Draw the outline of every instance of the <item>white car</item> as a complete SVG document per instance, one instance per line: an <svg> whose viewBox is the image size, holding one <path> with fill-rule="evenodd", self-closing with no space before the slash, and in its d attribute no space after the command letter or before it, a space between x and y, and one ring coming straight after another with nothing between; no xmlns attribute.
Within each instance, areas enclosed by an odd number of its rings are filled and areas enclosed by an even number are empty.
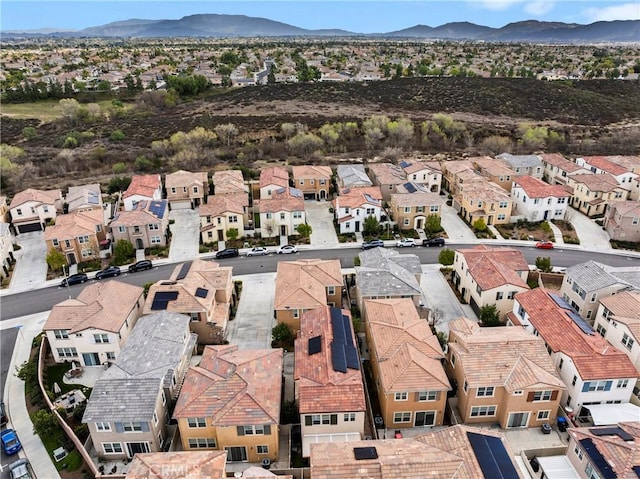
<svg viewBox="0 0 640 479"><path fill-rule="evenodd" d="M290 254L297 253L297 248L293 245L286 245L279 247L277 251L277 254Z"/></svg>
<svg viewBox="0 0 640 479"><path fill-rule="evenodd" d="M245 255L249 257L254 256L266 255L270 254L269 250L267 248L263 247L255 247L248 251Z"/></svg>
<svg viewBox="0 0 640 479"><path fill-rule="evenodd" d="M401 247L399 248L406 247L414 247L415 243L414 239L410 238L402 238L396 242L396 247Z"/></svg>

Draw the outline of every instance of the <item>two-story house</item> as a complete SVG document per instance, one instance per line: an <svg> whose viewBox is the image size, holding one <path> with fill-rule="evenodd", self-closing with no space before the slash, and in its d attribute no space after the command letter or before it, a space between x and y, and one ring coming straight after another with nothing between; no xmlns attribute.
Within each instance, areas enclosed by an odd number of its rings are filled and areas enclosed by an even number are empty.
<svg viewBox="0 0 640 479"><path fill-rule="evenodd" d="M165 177L166 198L169 203L171 209L193 209L206 202L208 193L208 174L206 171L202 172L192 172L180 170L173 173L167 174Z"/></svg>
<svg viewBox="0 0 640 479"><path fill-rule="evenodd" d="M216 195L239 194L249 194L249 188L245 181L241 170L231 169L233 170L224 170L216 171L212 174L213 194Z"/></svg>
<svg viewBox="0 0 640 479"><path fill-rule="evenodd" d="M187 374L172 417L177 418L183 450L188 451L210 449L226 450L229 462L261 462L265 459L277 461L279 452L279 430L283 360L283 349L238 350L238 345L206 346L198 366L192 366Z"/></svg>
<svg viewBox="0 0 640 479"><path fill-rule="evenodd" d="M428 323L420 317L413 302L408 298L364 300L363 318L365 322L372 371L384 424L391 429L399 428L439 426L443 424L447 393L452 388L442 365L443 353L437 338L432 332Z"/></svg>
<svg viewBox="0 0 640 479"><path fill-rule="evenodd" d="M442 180L442 173L439 164L432 162L428 162L417 160L403 160L398 164L404 171L407 179L411 182L425 186L428 192L439 193L440 191Z"/></svg>
<svg viewBox="0 0 640 479"><path fill-rule="evenodd" d="M12 224L18 234L34 231L44 231L48 221L56 219L57 214L62 213L63 209L63 199L61 190L47 190L27 189L16 194L11 201L9 205L9 211Z"/></svg>
<svg viewBox="0 0 640 479"><path fill-rule="evenodd" d="M136 209L136 205L142 201L150 202L162 200L162 183L160 175L154 174L151 175L134 175L127 189L122 196L125 211L130 211Z"/></svg>
<svg viewBox="0 0 640 479"><path fill-rule="evenodd" d="M433 215L440 216L442 208L445 203L445 198L438 193L432 192L416 192L405 194L392 194L390 200L389 208L392 216L397 223L400 230L423 229L428 216Z"/></svg>
<svg viewBox="0 0 640 479"><path fill-rule="evenodd" d="M264 200L273 198L274 194L278 191L289 188L289 174L286 168L277 166L275 167L269 167L261 169L259 184L259 196L260 200Z"/></svg>
<svg viewBox="0 0 640 479"><path fill-rule="evenodd" d="M295 397L299 407L302 441L302 457L309 457L311 443L360 441L364 436L366 404L358 345L351 322L351 315L348 310L327 306L323 306L303 313L300 324L300 331L295 342L295 365L294 369Z"/></svg>
<svg viewBox="0 0 640 479"><path fill-rule="evenodd" d="M370 187L348 188L340 191L340 194L333 201L335 217L339 225L340 234L359 232L363 230L365 221L368 217L373 217L379 222L381 221L383 209L382 204L382 194L379 187Z"/></svg>
<svg viewBox="0 0 640 479"><path fill-rule="evenodd" d="M469 302L472 308L478 313L483 306L495 304L502 319L512 310L514 296L518 293L529 289L527 282L529 270L528 264L521 251L514 249L502 247L493 248L485 245L479 245L473 248L456 250L454 261L452 278L457 290L465 301Z"/></svg>
<svg viewBox="0 0 640 479"><path fill-rule="evenodd" d="M480 157L472 157L467 160L472 162L475 171L490 181L509 193L511 190L513 179L517 176L514 171L501 160L487 156Z"/></svg>
<svg viewBox="0 0 640 479"><path fill-rule="evenodd" d="M44 237L48 251L55 249L61 252L65 255L68 265L99 258L100 242L106 240L106 235L104 223L104 217L102 209L84 211L77 211L64 215L58 215L55 224L46 227Z"/></svg>
<svg viewBox="0 0 640 479"><path fill-rule="evenodd" d="M189 316L160 311L151 315L140 317L128 340L117 359L96 381L87 403L82 422L87 424L93 447L98 456L104 459L131 459L135 454L162 451L168 436L167 430L168 412L172 402L177 399L196 346L196 336L189 331Z"/></svg>
<svg viewBox="0 0 640 479"><path fill-rule="evenodd" d="M0 276L4 277L8 277L11 265L15 260L14 255L13 240L10 229L9 223L4 222L0 222L0 263L1 267L0 272Z"/></svg>
<svg viewBox="0 0 640 479"><path fill-rule="evenodd" d="M476 221L482 219L486 225L505 224L510 224L513 203L509 192L497 185L484 179L482 182L475 182L465 185L458 194L454 195L453 205L463 218L471 225Z"/></svg>
<svg viewBox="0 0 640 479"><path fill-rule="evenodd" d="M294 186L301 191L302 191L305 199L323 200L328 198L329 196L333 172L330 166L315 165L292 166L292 171Z"/></svg>
<svg viewBox="0 0 640 479"><path fill-rule="evenodd" d="M640 201L636 200L620 201L609 201L606 206L603 227L612 240L626 242L640 242Z"/></svg>
<svg viewBox="0 0 640 479"><path fill-rule="evenodd" d="M472 162L468 160L452 160L450 161L444 161L441 163L443 188L452 195L460 193L464 186L475 183L485 183L486 179L475 171Z"/></svg>
<svg viewBox="0 0 640 479"><path fill-rule="evenodd" d="M284 323L294 332L300 329L300 318L305 311L318 308L325 305L336 306L341 305L342 291L344 281L339 260L304 259L295 261L282 261L278 262L276 277L276 291L274 301L274 313L278 324Z"/></svg>
<svg viewBox="0 0 640 479"><path fill-rule="evenodd" d="M588 173L590 174L576 174L569 177L567 185L572 188L572 194L570 200L570 205L586 215L590 217L604 215L606 204L615 200L626 200L628 195L628 191L619 186L618 182L615 177L608 173L598 174Z"/></svg>
<svg viewBox="0 0 640 479"><path fill-rule="evenodd" d="M538 155L543 165L543 179L550 184L555 185L566 185L568 182L570 177L574 175L589 174L590 171L565 158L560 153L550 153L548 154L542 154Z"/></svg>
<svg viewBox="0 0 640 479"><path fill-rule="evenodd" d="M116 281L95 282L85 287L75 299L67 299L55 305L50 312L43 328L48 340L55 362L79 361L82 366L95 366L115 361L142 312L144 301L143 288Z"/></svg>
<svg viewBox="0 0 640 479"><path fill-rule="evenodd" d="M519 216L523 216L526 221L533 222L552 220L564 220L569 199L571 195L563 186L557 185L551 185L538 178L524 175L517 177L514 181L511 192L511 196L515 210L515 215Z"/></svg>
<svg viewBox="0 0 640 479"><path fill-rule="evenodd" d="M541 158L537 155L514 155L507 153L503 153L496 156L496 158L504 162L513 172L516 178L522 176L530 176L535 178L542 179L544 174L544 167Z"/></svg>
<svg viewBox="0 0 640 479"><path fill-rule="evenodd" d="M597 175L602 174L611 174L616 180L620 187L628 191L632 190L632 183L638 176L638 174L624 167L609 160L608 157L598 156L585 156L576 158L576 164L588 170Z"/></svg>
<svg viewBox="0 0 640 479"><path fill-rule="evenodd" d="M369 175L370 173L374 185L379 187L384 201L389 201L390 197L396 190L397 185L407 182L407 176L402 167L389 163L372 163L368 165Z"/></svg>
<svg viewBox="0 0 640 479"><path fill-rule="evenodd" d="M202 344L220 344L227 326L231 307L235 302L232 274L232 267L220 266L217 262L198 259L176 265L168 280L156 282L149 288L143 314L151 314L156 311L165 310L174 313L181 313L191 318L190 330L198 335L198 341Z"/></svg>
<svg viewBox="0 0 640 479"><path fill-rule="evenodd" d="M67 207L67 211L70 213L76 211L103 210L103 204L100 185L98 184L88 184L90 185L74 186L69 187L65 200Z"/></svg>
<svg viewBox="0 0 640 479"><path fill-rule="evenodd" d="M110 232L114 242L121 240L127 240L137 249L142 249L156 247L167 247L169 234L169 212L167 200L139 200L132 209L117 212L109 224Z"/></svg>
<svg viewBox="0 0 640 479"><path fill-rule="evenodd" d="M447 368L457 387L457 407L461 420L465 423L477 423L498 422L502 428L540 427L544 423L554 423L562 393L566 388L547 352L543 340L521 329L508 327L483 328L466 318L459 318L449 323L449 337L447 355Z"/></svg>
<svg viewBox="0 0 640 479"><path fill-rule="evenodd" d="M367 174L364 165L360 164L354 164L352 165L338 165L336 169L336 182L338 190L341 191L347 189L366 187L372 187L373 183Z"/></svg>
<svg viewBox="0 0 640 479"><path fill-rule="evenodd" d="M512 311L508 316L508 323L517 326L521 326L528 332L543 339L551 359L567 388L563 393L561 404L580 416L581 407L593 404L616 403L628 403L630 399L637 379L640 375L627 356L616 349L596 332L571 306L558 295L543 288L536 288L516 295Z"/></svg>
<svg viewBox="0 0 640 479"><path fill-rule="evenodd" d="M267 237L297 235L297 227L301 224L306 224L306 215L304 205L304 200L302 192L296 188L284 187L270 192L270 197L266 199L262 199L253 203L258 206L260 221L260 229L262 237Z"/></svg>
<svg viewBox="0 0 640 479"><path fill-rule="evenodd" d="M236 229L240 238L244 235L245 219L248 210L249 202L247 193L232 193L209 196L207 203L199 206L200 229L201 243L210 243L216 241L226 241L228 238L228 233L230 229Z"/></svg>

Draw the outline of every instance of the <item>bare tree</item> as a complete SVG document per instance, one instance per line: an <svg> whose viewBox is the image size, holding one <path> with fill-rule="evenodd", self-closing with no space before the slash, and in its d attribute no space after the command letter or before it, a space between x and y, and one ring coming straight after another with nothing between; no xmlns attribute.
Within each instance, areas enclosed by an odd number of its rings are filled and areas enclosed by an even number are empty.
<svg viewBox="0 0 640 479"><path fill-rule="evenodd" d="M238 135L238 130L236 126L231 123L226 124L218 125L214 128L215 132L223 141L227 146L230 146L232 138Z"/></svg>

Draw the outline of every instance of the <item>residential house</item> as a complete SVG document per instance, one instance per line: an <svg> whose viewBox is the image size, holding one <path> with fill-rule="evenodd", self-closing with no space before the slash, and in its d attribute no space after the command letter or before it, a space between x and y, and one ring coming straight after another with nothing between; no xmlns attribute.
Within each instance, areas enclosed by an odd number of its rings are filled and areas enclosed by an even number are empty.
<svg viewBox="0 0 640 479"><path fill-rule="evenodd" d="M502 247L493 248L485 245L479 245L472 248L456 250L455 254L452 279L463 300L467 301L477 314L483 306L495 305L502 319L512 310L515 294L529 289L527 282L529 270L528 264L521 251L517 249Z"/></svg>
<svg viewBox="0 0 640 479"><path fill-rule="evenodd" d="M425 186L428 191L435 193L440 193L440 189L442 181L442 173L439 165L432 162L426 162L418 160L401 160L399 166L404 170L407 180Z"/></svg>
<svg viewBox="0 0 640 479"><path fill-rule="evenodd" d="M160 311L140 318L116 360L96 381L86 406L82 422L88 425L91 441L98 456L103 459L131 459L135 454L162 451L166 441L169 437L167 431L168 413L171 403L177 399L196 346L196 336L189 332L190 317L165 311Z"/></svg>
<svg viewBox="0 0 640 479"><path fill-rule="evenodd" d="M7 203L7 197L4 195L0 195L0 223L9 223L10 221L8 204Z"/></svg>
<svg viewBox="0 0 640 479"><path fill-rule="evenodd" d="M636 156L628 155L630 156L616 155L610 155L605 158L610 162L619 165L626 169L635 173L640 173L640 156Z"/></svg>
<svg viewBox="0 0 640 479"><path fill-rule="evenodd" d="M276 291L274 301L274 314L278 324L284 323L294 332L300 330L300 318L305 311L311 310L325 305L338 306L342 304L342 290L344 283L341 267L339 260L304 259L295 261L280 261L277 266L276 281Z"/></svg>
<svg viewBox="0 0 640 479"><path fill-rule="evenodd" d="M171 451L169 452L145 453L137 453L127 467L126 479L164 479L193 478L222 479L226 478L226 451Z"/></svg>
<svg viewBox="0 0 640 479"><path fill-rule="evenodd" d="M285 187L272 192L270 198L266 199L262 199L254 202L259 210L261 237L266 237L297 235L297 227L301 224L306 224L306 216L303 195L301 191L295 188Z"/></svg>
<svg viewBox="0 0 640 479"><path fill-rule="evenodd" d="M176 265L168 280L156 282L149 288L143 314L151 314L156 311L165 310L174 313L181 313L191 318L190 330L198 335L198 341L202 344L220 344L223 339L229 317L231 306L236 303L232 275L232 267L220 266L217 262L197 259Z"/></svg>
<svg viewBox="0 0 640 479"><path fill-rule="evenodd" d="M129 241L137 249L143 249L157 247L167 247L169 235L169 212L167 200L141 200L136 202L135 208L117 212L109 224L110 232L114 242L121 240Z"/></svg>
<svg viewBox="0 0 640 479"><path fill-rule="evenodd" d="M615 177L607 173L599 174L576 174L569 177L567 185L572 188L572 195L570 199L570 205L586 215L592 217L604 215L606 204L615 200L626 200L629 192L620 187Z"/></svg>
<svg viewBox="0 0 640 479"><path fill-rule="evenodd" d="M382 204L382 193L379 187L374 187L370 187L348 188L340 191L340 194L333 200L335 217L339 225L339 230L341 234L359 232L363 231L366 219L373 216L377 222L381 222L383 209Z"/></svg>
<svg viewBox="0 0 640 479"><path fill-rule="evenodd" d="M341 191L348 189L366 187L373 187L373 183L366 173L364 165L358 164L354 164L352 165L338 165L336 169L336 182L338 190Z"/></svg>
<svg viewBox="0 0 640 479"><path fill-rule="evenodd" d="M511 191L513 179L517 176L514 171L501 160L487 156L483 156L481 157L473 157L468 159L473 165L475 171L491 182L508 192Z"/></svg>
<svg viewBox="0 0 640 479"><path fill-rule="evenodd" d="M249 201L247 193L230 193L210 196L207 203L200 206L199 210L200 224L200 235L202 243L209 243L217 241L225 241L229 239L228 236L229 230L233 228L237 230L237 237L244 237L245 219L248 215L248 211Z"/></svg>
<svg viewBox="0 0 640 479"><path fill-rule="evenodd" d="M445 203L445 198L438 193L430 192L417 192L405 194L395 194L391 195L389 207L392 216L398 225L399 230L424 229L428 216L435 215L440 217L442 208Z"/></svg>
<svg viewBox="0 0 640 479"><path fill-rule="evenodd" d="M277 166L273 167L262 168L260 173L259 188L259 196L260 200L271 199L273 198L275 193L284 189L289 189L289 174L286 168Z"/></svg>
<svg viewBox="0 0 640 479"><path fill-rule="evenodd" d="M560 153L551 153L549 154L542 154L538 155L543 165L543 179L548 183L554 185L566 185L568 182L570 177L574 175L589 174L590 171L565 158Z"/></svg>
<svg viewBox="0 0 640 479"><path fill-rule="evenodd" d="M166 197L171 209L194 209L207 201L208 185L208 172L191 172L180 170L166 175L165 180Z"/></svg>
<svg viewBox="0 0 640 479"><path fill-rule="evenodd" d="M460 193L454 195L453 202L453 206L470 225L481 219L488 225L503 224L510 224L513 203L509 192L492 183L485 180L482 182L474 182L469 184L465 184Z"/></svg>
<svg viewBox="0 0 640 479"><path fill-rule="evenodd" d="M68 264L74 264L99 258L100 243L106 239L103 210L78 211L64 215L57 216L55 225L46 226L44 237L48 251L55 249L64 254Z"/></svg>
<svg viewBox="0 0 640 479"><path fill-rule="evenodd" d="M552 220L564 220L565 218L568 201L571 195L562 185L551 185L536 177L523 175L518 177L514 181L511 196L515 210L515 215L524 217L525 221L534 222Z"/></svg>
<svg viewBox="0 0 640 479"><path fill-rule="evenodd" d="M409 477L422 478L430 477L463 479L492 478L510 478L519 479L524 477L515 461L516 454L512 451L507 442L499 431L476 428L464 425L455 425L415 437L389 440L372 440L353 442L348 445L337 443L312 444L310 457L311 475L313 479L369 478L378 479Z"/></svg>
<svg viewBox="0 0 640 479"><path fill-rule="evenodd" d="M448 391L452 389L442 364L444 356L437 337L433 334L427 321L420 317L413 302L408 298L394 298L390 299L365 300L362 313L365 321L371 368L384 424L390 429L399 428L441 426L443 423Z"/></svg>
<svg viewBox="0 0 640 479"><path fill-rule="evenodd" d="M359 253L360 266L356 266L356 299L359 309L363 309L364 301L370 299L411 298L415 306L424 306L423 294L420 285L422 270L419 257L413 254L400 254L396 251L384 248L374 248Z"/></svg>
<svg viewBox="0 0 640 479"><path fill-rule="evenodd" d="M245 183L242 171L233 169L231 170L223 170L217 171L212 174L212 180L214 191L214 195L243 194L249 194L249 186Z"/></svg>
<svg viewBox="0 0 640 479"><path fill-rule="evenodd" d="M299 333L295 342L295 366L294 370L295 396L299 408L302 440L302 457L309 457L311 443L360 441L364 436L366 402L358 346L351 322L350 311L328 306L322 306L302 314Z"/></svg>
<svg viewBox="0 0 640 479"><path fill-rule="evenodd" d="M68 193L64 202L67 204L67 211L70 213L77 211L103 210L103 206L101 190L99 184L89 184L91 185L73 186L69 187Z"/></svg>
<svg viewBox="0 0 640 479"><path fill-rule="evenodd" d="M153 201L158 201L162 199L162 184L160 175L134 175L129 186L122 196L125 211L130 211L136 209L137 204L142 201L152 202Z"/></svg>
<svg viewBox="0 0 640 479"><path fill-rule="evenodd" d="M521 329L508 327L483 328L466 318L459 318L449 323L449 338L447 354L447 368L457 387L457 409L463 423L477 423L498 422L503 429L530 427L541 427L543 423L554 424L562 393L566 388L547 352L543 340Z"/></svg>
<svg viewBox="0 0 640 479"><path fill-rule="evenodd" d="M589 261L571 266L566 270L560 290L562 297L582 316L592 323L600 300L623 290L632 289L640 289L640 268L628 267L613 267L593 261Z"/></svg>
<svg viewBox="0 0 640 479"><path fill-rule="evenodd" d="M44 231L47 223L51 220L55 220L58 213L62 213L63 209L63 203L62 192L59 190L47 190L27 189L16 194L9 204L9 211L12 224L18 234L34 231Z"/></svg>
<svg viewBox="0 0 640 479"><path fill-rule="evenodd" d="M226 450L229 462L261 462L266 459L276 462L279 452L279 427L282 385L283 349L238 350L238 345L206 346L199 365L190 367L172 417L177 420L183 450L188 451L207 449Z"/></svg>
<svg viewBox="0 0 640 479"><path fill-rule="evenodd" d="M561 403L563 407L568 407L580 417L581 407L595 404L614 403L629 403L636 380L640 375L626 355L613 347L603 338L565 301L558 295L543 288L536 288L516 295L512 312L508 316L509 324L522 327L528 332L543 339L551 359L567 388L563 393Z"/></svg>
<svg viewBox="0 0 640 479"><path fill-rule="evenodd" d="M326 200L329 196L333 172L330 166L313 165L292 166L292 171L294 186L298 189L302 191L305 199Z"/></svg>
<svg viewBox="0 0 640 479"><path fill-rule="evenodd" d="M544 175L544 168L541 157L537 155L514 155L507 153L503 153L496 156L496 158L502 161L515 173L515 177L526 176L530 176L538 179L542 179Z"/></svg>
<svg viewBox="0 0 640 479"><path fill-rule="evenodd" d="M623 242L640 242L640 202L637 200L629 200L627 201L614 201L608 202L606 206L603 227L609 236L611 240Z"/></svg>
<svg viewBox="0 0 640 479"><path fill-rule="evenodd" d="M465 185L476 183L485 183L486 179L475 171L472 162L465 160L456 160L454 161L444 161L441 163L443 188L452 195L458 194Z"/></svg>
<svg viewBox="0 0 640 479"><path fill-rule="evenodd" d="M396 186L406 182L407 180L407 175L402 167L389 163L372 163L368 165L368 169L373 181L374 185L378 186L382 194L384 201L389 201L390 197L396 190Z"/></svg>
<svg viewBox="0 0 640 479"><path fill-rule="evenodd" d="M597 175L602 174L611 174L616 180L620 187L628 191L632 190L632 182L638 178L638 174L620 165L609 160L608 157L598 156L586 156L576 158L576 164L588 170Z"/></svg>
<svg viewBox="0 0 640 479"><path fill-rule="evenodd" d="M0 272L0 277L8 277L11 265L15 260L14 254L13 239L10 229L10 223L0 222L0 263L1 267Z"/></svg>
<svg viewBox="0 0 640 479"><path fill-rule="evenodd" d="M67 299L55 305L50 312L43 328L48 340L55 362L60 363L77 360L82 366L95 366L115 361L142 312L144 303L143 288L112 280L104 282L94 282L85 287L75 299Z"/></svg>

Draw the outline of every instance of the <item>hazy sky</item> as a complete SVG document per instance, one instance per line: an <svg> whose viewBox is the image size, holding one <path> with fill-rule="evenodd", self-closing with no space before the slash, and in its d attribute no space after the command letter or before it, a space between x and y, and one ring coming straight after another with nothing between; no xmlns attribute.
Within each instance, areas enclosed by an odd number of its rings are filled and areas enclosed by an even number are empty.
<svg viewBox="0 0 640 479"><path fill-rule="evenodd" d="M532 19L584 24L602 20L640 19L640 0L583 1L579 0L425 0L421 1L385 0L358 0L352 1L330 0L321 1L305 0L274 1L270 0L180 1L145 0L139 1L118 0L114 1L90 0L62 1L44 0L0 0L0 29L5 30L22 30L48 28L76 30L128 19L178 19L188 15L210 13L243 15L266 18L309 29L338 28L359 33L389 32L420 24L434 26L456 21L467 21L486 26L499 27L511 22Z"/></svg>

